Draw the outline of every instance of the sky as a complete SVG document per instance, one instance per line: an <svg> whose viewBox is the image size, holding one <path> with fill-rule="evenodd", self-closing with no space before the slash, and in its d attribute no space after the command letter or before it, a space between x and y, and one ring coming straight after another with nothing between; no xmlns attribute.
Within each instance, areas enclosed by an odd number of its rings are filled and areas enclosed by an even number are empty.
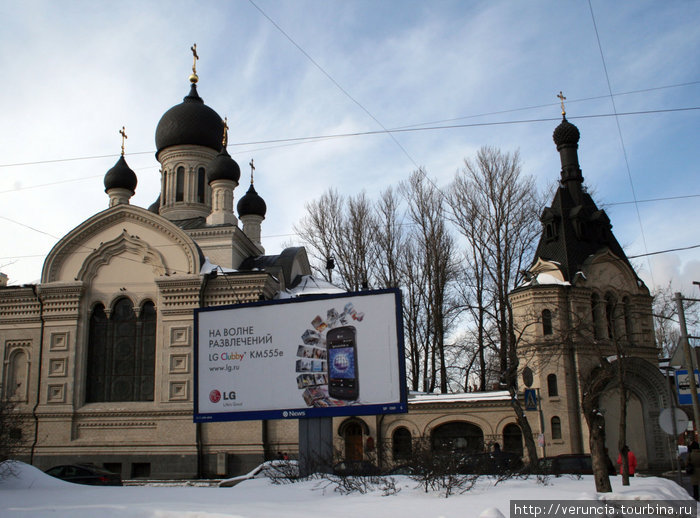
<svg viewBox="0 0 700 518"><path fill-rule="evenodd" d="M109 207L102 179L119 158L122 126L126 127L126 160L139 177L133 204L146 208L159 196L159 165L155 159L154 131L162 114L188 94L192 62L191 45L197 44L198 91L204 102L230 121L229 151L242 168L241 184L234 193L234 204L246 192L251 158L255 160L255 186L268 208L261 239L269 255L300 242L292 227L305 215L305 206L331 187L349 196L365 191L373 198L420 167L444 190L478 148L487 145L521 153L524 174L533 175L541 189L551 188L559 178L560 162L551 134L562 118L558 92L563 91L568 119L580 129L579 158L586 184L610 217L615 234L650 289L672 281L674 290L698 296L692 281L700 279L700 187L698 183L700 108L700 2L693 0L614 2L598 0L507 1L243 0L93 2L85 1L0 0L0 58L5 74L0 101L0 267L12 286L39 281L45 256L62 236L92 215ZM372 134L304 140L289 139L366 133Z"/></svg>
<svg viewBox="0 0 700 518"><path fill-rule="evenodd" d="M272 484L266 479L247 480L231 488L205 487L101 487L82 486L55 479L28 465L22 464L15 470L18 476L0 479L0 515L4 518L94 518L239 518L307 518L311 516L332 516L336 518L432 518L504 518L510 516L511 500L527 500L536 505L532 500L559 500L558 504L576 506L598 505L597 509L604 509L612 499L644 505L664 506L668 501L675 501L678 509L688 509L697 513L696 503L681 486L668 479L653 477L635 477L630 479L630 486L622 487L620 476L611 477L613 493L596 493L593 475L548 477L541 483L535 476L526 480L512 479L497 483L495 479L483 476L470 491L445 498L439 491L426 492L407 476L392 477L399 492L385 497L380 490L344 495L334 491L335 486L324 479L303 481L292 484ZM576 516L591 515L590 511ZM652 516L649 511L641 516Z"/></svg>

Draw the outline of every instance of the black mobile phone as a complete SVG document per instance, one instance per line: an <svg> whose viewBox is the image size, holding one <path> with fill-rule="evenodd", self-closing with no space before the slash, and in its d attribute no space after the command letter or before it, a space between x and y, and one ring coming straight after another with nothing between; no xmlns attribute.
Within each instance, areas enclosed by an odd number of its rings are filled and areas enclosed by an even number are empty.
<svg viewBox="0 0 700 518"><path fill-rule="evenodd" d="M357 361L356 328L352 326L342 326L328 331L326 337L328 357L328 393L330 397L343 400L355 400L359 398L359 381Z"/></svg>

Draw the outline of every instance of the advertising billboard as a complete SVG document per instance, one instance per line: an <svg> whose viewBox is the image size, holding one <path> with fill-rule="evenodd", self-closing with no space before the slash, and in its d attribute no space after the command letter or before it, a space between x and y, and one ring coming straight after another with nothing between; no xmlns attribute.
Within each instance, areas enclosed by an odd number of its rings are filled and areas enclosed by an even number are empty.
<svg viewBox="0 0 700 518"><path fill-rule="evenodd" d="M195 354L194 421L201 422L259 419L273 419L401 413L407 411L400 290L378 290L205 308L195 310Z"/></svg>

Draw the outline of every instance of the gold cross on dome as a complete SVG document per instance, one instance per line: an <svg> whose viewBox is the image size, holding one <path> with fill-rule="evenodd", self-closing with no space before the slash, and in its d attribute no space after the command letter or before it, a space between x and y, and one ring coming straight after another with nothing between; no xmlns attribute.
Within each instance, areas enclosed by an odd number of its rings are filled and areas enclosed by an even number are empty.
<svg viewBox="0 0 700 518"><path fill-rule="evenodd" d="M229 127L227 123L227 117L225 117L224 122L224 127L223 134L222 145L224 149L227 147L228 137L228 131Z"/></svg>
<svg viewBox="0 0 700 518"><path fill-rule="evenodd" d="M253 184L253 179L255 168L253 159L252 158L249 164L251 168L251 184Z"/></svg>
<svg viewBox="0 0 700 518"><path fill-rule="evenodd" d="M196 44L195 42L191 48L191 50L193 54L193 64L192 71L196 76L196 62L199 58L199 57L196 50Z"/></svg>
<svg viewBox="0 0 700 518"><path fill-rule="evenodd" d="M125 152L125 139L127 139L128 138L125 132L125 127L123 126L119 133L121 136L121 155L124 156Z"/></svg>
<svg viewBox="0 0 700 518"><path fill-rule="evenodd" d="M566 98L563 94L561 90L557 96L560 99L562 111L562 115L565 116L566 114L564 103L564 100L566 100Z"/></svg>

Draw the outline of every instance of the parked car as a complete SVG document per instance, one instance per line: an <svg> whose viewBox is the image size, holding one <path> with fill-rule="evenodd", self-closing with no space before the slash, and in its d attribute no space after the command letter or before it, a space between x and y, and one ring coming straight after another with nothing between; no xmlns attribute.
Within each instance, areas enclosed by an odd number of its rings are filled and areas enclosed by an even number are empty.
<svg viewBox="0 0 700 518"><path fill-rule="evenodd" d="M246 474L223 480L219 483L219 487L232 487L246 480L259 478L282 479L293 479L299 477L299 470L298 461L294 460L274 460L264 462Z"/></svg>
<svg viewBox="0 0 700 518"><path fill-rule="evenodd" d="M333 473L340 476L365 476L380 475L381 473L380 469L374 464L368 461L362 460L345 460L338 463L333 466Z"/></svg>
<svg viewBox="0 0 700 518"><path fill-rule="evenodd" d="M485 453L479 453L467 455L461 464L459 471L466 474L477 474L498 475L517 472L522 469L523 465L522 459L516 453L506 452L489 452Z"/></svg>
<svg viewBox="0 0 700 518"><path fill-rule="evenodd" d="M101 468L91 464L76 464L74 465L61 465L53 467L45 471L47 474L65 481L79 484L109 486L122 486L122 480L120 475Z"/></svg>
<svg viewBox="0 0 700 518"><path fill-rule="evenodd" d="M538 470L540 473L558 475L568 474L581 475L593 474L592 459L590 454L563 454L558 456L539 459L538 464ZM608 474L614 476L616 472L615 468L610 459L608 459Z"/></svg>

